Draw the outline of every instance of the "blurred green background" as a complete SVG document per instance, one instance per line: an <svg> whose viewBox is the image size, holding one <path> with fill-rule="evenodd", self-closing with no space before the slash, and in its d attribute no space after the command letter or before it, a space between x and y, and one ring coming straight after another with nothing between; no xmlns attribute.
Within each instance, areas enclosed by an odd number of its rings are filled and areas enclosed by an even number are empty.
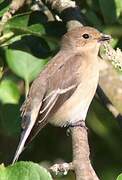
<svg viewBox="0 0 122 180"><path fill-rule="evenodd" d="M30 84L44 67L44 66L59 49L60 45L60 38L66 31L65 25L61 22L55 21L49 21L42 11L30 11L30 7L24 7L5 25L3 33L0 38L0 84L0 163L9 163L14 155L19 139L21 128L20 129L21 119L19 110L24 100L29 88ZM94 99L90 107L87 119L87 123L89 134L89 140L91 152L91 161L97 173L101 180L115 180L122 171L122 129L109 111L101 105L100 101ZM41 164L47 166L54 164L56 162L61 162L65 161L70 162L72 159L72 152L71 137L66 135L66 129L53 127L50 124L43 129L35 139L21 155L19 160L30 160ZM114 46L122 49L122 0L84 0L80 1L76 0L83 14L86 24L97 28L102 31L112 35L115 41ZM9 7L10 2L7 0L0 0L0 18ZM57 180L61 179L64 180L73 180L74 178L73 172L65 176L54 177Z"/></svg>

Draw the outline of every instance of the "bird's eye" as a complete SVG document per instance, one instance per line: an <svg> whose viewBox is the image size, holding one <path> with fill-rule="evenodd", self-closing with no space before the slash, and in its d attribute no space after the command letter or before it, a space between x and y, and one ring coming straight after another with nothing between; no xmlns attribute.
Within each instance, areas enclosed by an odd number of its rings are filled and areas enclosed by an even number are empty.
<svg viewBox="0 0 122 180"><path fill-rule="evenodd" d="M90 37L89 34L83 34L82 37L86 39L88 39Z"/></svg>

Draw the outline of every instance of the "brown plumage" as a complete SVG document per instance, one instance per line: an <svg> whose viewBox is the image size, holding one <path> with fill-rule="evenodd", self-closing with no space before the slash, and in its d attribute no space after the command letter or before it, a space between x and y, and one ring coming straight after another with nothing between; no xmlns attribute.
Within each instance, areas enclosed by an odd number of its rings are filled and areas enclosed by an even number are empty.
<svg viewBox="0 0 122 180"><path fill-rule="evenodd" d="M57 126L61 126L74 125L80 120L85 120L86 115L90 104L92 100L96 90L98 82L99 74L99 68L98 61L97 57L100 45L100 42L105 41L110 39L110 37L104 35L95 29L90 27L78 27L65 34L62 40L61 49L58 53L48 64L38 77L32 84L30 91L21 109L22 113L22 127L23 131L21 137L19 145L14 158L13 163L17 160L20 154L24 148L35 136L45 125L49 122Z"/></svg>

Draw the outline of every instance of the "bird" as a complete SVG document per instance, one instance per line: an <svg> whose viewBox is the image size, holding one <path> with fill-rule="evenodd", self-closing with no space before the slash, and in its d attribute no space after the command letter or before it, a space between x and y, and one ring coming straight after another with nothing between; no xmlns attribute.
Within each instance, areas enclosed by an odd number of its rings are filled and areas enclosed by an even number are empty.
<svg viewBox="0 0 122 180"><path fill-rule="evenodd" d="M59 52L54 56L40 73L38 77L34 80L31 86L27 97L21 108L22 124L22 132L20 138L19 144L15 153L12 163L15 163L24 149L47 123L51 123L53 125L61 127L67 127L81 125L82 127L82 122L85 122L86 117L89 107L94 96L97 88L99 77L99 65L98 54L101 43L103 43L110 40L110 35L106 35L100 32L96 29L92 27L86 26L81 27L77 27L69 31L63 35L61 42L61 46Z"/></svg>

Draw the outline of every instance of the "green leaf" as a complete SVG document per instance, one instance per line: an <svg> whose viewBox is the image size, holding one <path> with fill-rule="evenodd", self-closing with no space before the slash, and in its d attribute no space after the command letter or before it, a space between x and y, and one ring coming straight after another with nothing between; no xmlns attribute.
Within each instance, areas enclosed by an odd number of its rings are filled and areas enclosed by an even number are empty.
<svg viewBox="0 0 122 180"><path fill-rule="evenodd" d="M39 24L35 24L30 26L29 26L27 30L27 33L29 33L36 36L43 37L41 36L45 34L45 30L43 25Z"/></svg>
<svg viewBox="0 0 122 180"><path fill-rule="evenodd" d="M28 26L28 23L31 12L28 13L20 14L13 17L7 22L6 27L7 28L13 28L11 27L15 28L13 27L18 28L24 28Z"/></svg>
<svg viewBox="0 0 122 180"><path fill-rule="evenodd" d="M114 128L117 128L118 126L117 121L115 121L115 120L111 114L106 108L101 105L99 101L95 100L93 100L91 108L92 110L90 114L88 114L88 121L91 129L100 137L105 140L114 153L117 153L119 148L121 147L121 144L117 143L118 139L117 140L117 136L115 136ZM90 120L93 120L94 118L94 123Z"/></svg>
<svg viewBox="0 0 122 180"><path fill-rule="evenodd" d="M41 37L45 34L45 29L43 25L41 24L36 24L29 26L28 23L29 25L29 20L31 12L27 13L26 13L19 15L15 16L8 21L5 27L5 31L12 31L16 34L29 34Z"/></svg>
<svg viewBox="0 0 122 180"><path fill-rule="evenodd" d="M26 81L30 82L37 77L37 76L47 62L47 60L45 59L40 59L26 52L18 50L11 49L7 49L9 50L6 50L6 54L7 62L11 70L17 75L25 80L28 80Z"/></svg>
<svg viewBox="0 0 122 180"><path fill-rule="evenodd" d="M94 26L100 28L102 25L102 23L99 18L96 14L96 13L90 10L89 10L87 11L86 11L85 15L88 19L89 22Z"/></svg>
<svg viewBox="0 0 122 180"><path fill-rule="evenodd" d="M47 62L47 60L45 59L40 59L36 57L35 57L28 53L23 51L11 49L7 49L9 50L6 50L6 58L8 65L13 72L17 75L25 80L25 84L26 94L27 95L29 88L29 83L33 80L34 80L44 67L44 66Z"/></svg>
<svg viewBox="0 0 122 180"><path fill-rule="evenodd" d="M35 163L31 162L18 162L13 165L9 166L6 169L2 164L0 167L0 180L52 180L52 178L49 172L44 168Z"/></svg>
<svg viewBox="0 0 122 180"><path fill-rule="evenodd" d="M25 36L23 35L19 35L13 36L12 33L8 33L9 36L9 34L11 35L6 38L5 39L4 41L4 38L2 43L0 42L1 47L7 46L17 41L21 40L22 36ZM6 32L5 36L8 34Z"/></svg>
<svg viewBox="0 0 122 180"><path fill-rule="evenodd" d="M0 0L0 17L2 17L4 13L8 11L9 10L9 6L10 6L8 2L5 0Z"/></svg>
<svg viewBox="0 0 122 180"><path fill-rule="evenodd" d="M104 20L106 24L112 24L116 22L117 21L116 10L116 6L114 0L106 0L108 1L104 0L99 0L100 6Z"/></svg>
<svg viewBox="0 0 122 180"><path fill-rule="evenodd" d="M0 11L0 17L2 17L4 13L8 11L9 9L9 7L6 7Z"/></svg>
<svg viewBox="0 0 122 180"><path fill-rule="evenodd" d="M4 104L8 104L6 103L13 104L17 104L19 100L20 96L20 93L16 84L11 80L3 80L2 82L1 80L0 87L0 101Z"/></svg>
<svg viewBox="0 0 122 180"><path fill-rule="evenodd" d="M0 0L0 5L3 1L4 3L4 0Z"/></svg>
<svg viewBox="0 0 122 180"><path fill-rule="evenodd" d="M122 28L122 25L113 25L111 26L106 26L104 27L104 31L107 35L107 33L112 35L112 37L116 37L117 39L117 37L121 38L122 36L122 30L121 32Z"/></svg>
<svg viewBox="0 0 122 180"><path fill-rule="evenodd" d="M122 12L122 0L115 0L116 10L117 17L119 17L121 12Z"/></svg>
<svg viewBox="0 0 122 180"><path fill-rule="evenodd" d="M122 180L122 172L117 178L117 180Z"/></svg>

